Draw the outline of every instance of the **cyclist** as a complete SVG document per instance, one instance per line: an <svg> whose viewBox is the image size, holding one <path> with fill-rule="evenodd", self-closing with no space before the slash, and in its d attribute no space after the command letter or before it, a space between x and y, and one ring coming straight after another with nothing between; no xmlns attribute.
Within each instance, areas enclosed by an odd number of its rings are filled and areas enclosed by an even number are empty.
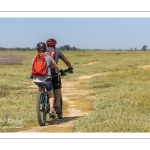
<svg viewBox="0 0 150 150"><path fill-rule="evenodd" d="M54 118L55 117L54 110L54 100L53 89L51 75L51 70L50 65L52 65L56 70L61 72L61 68L57 65L53 58L45 53L46 51L46 44L43 42L41 42L37 44L36 48L38 53L37 55L40 55L42 57L43 54L44 56L45 57L48 70L46 75L40 76L34 75L32 70L32 75L34 83L38 86L38 91L41 92L42 90L43 89L39 86L42 84L45 85L46 89L48 92L49 96L50 110L49 114L51 118ZM34 62L34 59L35 61L36 56L35 56L32 61L32 69L35 63Z"/></svg>
<svg viewBox="0 0 150 150"><path fill-rule="evenodd" d="M55 39L51 38L46 41L47 50L46 48L46 53L47 53L51 54L57 64L58 64L58 60L61 59L66 65L68 67L67 72L69 73L73 73L73 68L70 62L64 55L60 50L56 49L56 47L57 41ZM53 66L51 70L52 76L52 82L53 86L56 90L56 111L57 113L61 113L60 100L62 95L61 90L62 86L61 83L61 79L59 75L58 76L58 72Z"/></svg>

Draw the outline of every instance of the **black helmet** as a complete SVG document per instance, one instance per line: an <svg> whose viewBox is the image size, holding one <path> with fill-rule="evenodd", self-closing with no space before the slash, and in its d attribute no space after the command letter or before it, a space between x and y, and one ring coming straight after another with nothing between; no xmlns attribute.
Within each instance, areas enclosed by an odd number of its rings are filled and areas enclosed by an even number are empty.
<svg viewBox="0 0 150 150"><path fill-rule="evenodd" d="M45 52L46 50L46 44L43 42L39 42L36 47L36 48L39 52L42 48Z"/></svg>

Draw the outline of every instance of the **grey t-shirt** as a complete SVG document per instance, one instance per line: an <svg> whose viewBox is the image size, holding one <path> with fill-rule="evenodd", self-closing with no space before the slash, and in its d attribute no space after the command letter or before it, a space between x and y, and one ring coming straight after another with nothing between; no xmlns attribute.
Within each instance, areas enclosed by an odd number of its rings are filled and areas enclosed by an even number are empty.
<svg viewBox="0 0 150 150"><path fill-rule="evenodd" d="M52 47L47 47L46 53L50 54L52 52L56 53L55 54L55 55L54 59L57 64L58 64L58 60L60 59L63 60L65 56L64 55L60 50L56 49L55 49ZM51 73L53 74L54 73L58 73L58 72L55 68L51 66Z"/></svg>

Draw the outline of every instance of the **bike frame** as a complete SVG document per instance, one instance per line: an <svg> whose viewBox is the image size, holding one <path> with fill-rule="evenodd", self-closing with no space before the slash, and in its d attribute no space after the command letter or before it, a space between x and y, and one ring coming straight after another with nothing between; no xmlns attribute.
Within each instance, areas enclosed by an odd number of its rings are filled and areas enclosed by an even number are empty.
<svg viewBox="0 0 150 150"><path fill-rule="evenodd" d="M51 109L49 107L50 104L49 103L49 96L47 91L45 91L45 87L43 86L42 85L42 90L41 94L43 94L45 99L44 107L44 111L45 110L49 109L47 110ZM53 89L54 97L54 106L56 103L56 89ZM41 100L40 101L41 103Z"/></svg>

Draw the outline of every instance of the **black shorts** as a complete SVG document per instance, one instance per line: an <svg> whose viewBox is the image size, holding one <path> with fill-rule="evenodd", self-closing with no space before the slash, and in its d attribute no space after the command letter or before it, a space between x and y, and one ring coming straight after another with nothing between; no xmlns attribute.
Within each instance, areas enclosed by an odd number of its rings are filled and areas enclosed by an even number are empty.
<svg viewBox="0 0 150 150"><path fill-rule="evenodd" d="M61 81L61 80L60 76L56 73L54 74L52 74L52 81L53 87L54 89L58 89L62 88Z"/></svg>

